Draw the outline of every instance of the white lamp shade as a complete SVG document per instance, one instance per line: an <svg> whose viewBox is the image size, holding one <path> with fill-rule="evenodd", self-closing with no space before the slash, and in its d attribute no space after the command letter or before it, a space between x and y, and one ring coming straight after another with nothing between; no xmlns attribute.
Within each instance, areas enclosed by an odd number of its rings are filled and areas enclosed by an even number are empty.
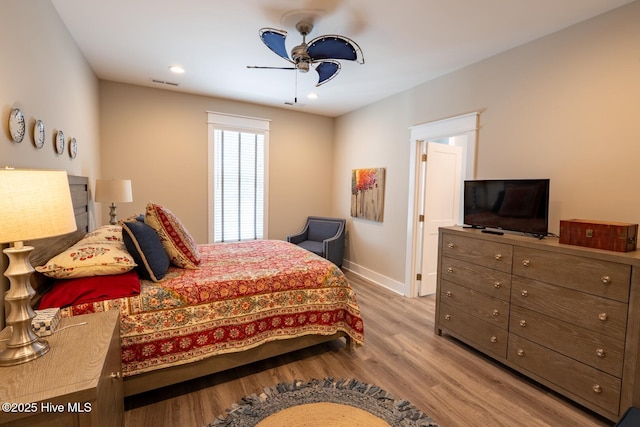
<svg viewBox="0 0 640 427"><path fill-rule="evenodd" d="M0 169L0 242L5 243L44 238L65 234L76 230L77 228L67 175L66 171L46 170L24 170Z"/></svg>
<svg viewBox="0 0 640 427"><path fill-rule="evenodd" d="M111 179L97 179L96 184L94 200L97 202L106 202L110 203L115 202L133 202L131 180Z"/></svg>

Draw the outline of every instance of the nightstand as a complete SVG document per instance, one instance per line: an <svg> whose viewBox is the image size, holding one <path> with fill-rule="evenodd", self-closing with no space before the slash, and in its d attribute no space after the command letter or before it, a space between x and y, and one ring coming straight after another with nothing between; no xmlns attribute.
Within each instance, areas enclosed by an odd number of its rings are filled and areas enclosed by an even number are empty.
<svg viewBox="0 0 640 427"><path fill-rule="evenodd" d="M45 338L52 348L47 354L33 361L10 367L0 367L0 414L0 425L9 427L30 426L80 426L85 427L108 426L122 426L124 411L123 384L121 372L121 361L119 311L114 310L105 312L62 319L54 334ZM0 349L5 344L0 342Z"/></svg>

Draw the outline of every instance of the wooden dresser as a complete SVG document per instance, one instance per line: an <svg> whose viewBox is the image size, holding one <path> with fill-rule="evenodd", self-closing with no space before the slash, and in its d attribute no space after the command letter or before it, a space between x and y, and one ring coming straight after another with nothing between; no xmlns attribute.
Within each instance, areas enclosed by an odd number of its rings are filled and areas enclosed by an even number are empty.
<svg viewBox="0 0 640 427"><path fill-rule="evenodd" d="M449 334L580 404L614 421L630 407L640 405L640 251L626 253L612 252L559 244L556 238L539 239L521 235L492 235L458 227L440 228L435 330L437 334Z"/></svg>
<svg viewBox="0 0 640 427"><path fill-rule="evenodd" d="M30 426L77 426L86 427L107 426L111 427L122 426L124 421L124 402L121 363L119 311L116 310L62 319L54 334L46 338L51 347L48 353L33 361L9 367L0 367L0 425L9 427Z"/></svg>

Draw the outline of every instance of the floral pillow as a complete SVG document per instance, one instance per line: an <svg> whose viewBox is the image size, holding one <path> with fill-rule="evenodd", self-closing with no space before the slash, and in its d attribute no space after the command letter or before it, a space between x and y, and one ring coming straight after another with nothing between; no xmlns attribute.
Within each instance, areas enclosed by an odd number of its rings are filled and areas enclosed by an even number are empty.
<svg viewBox="0 0 640 427"><path fill-rule="evenodd" d="M82 240L86 242L123 242L122 229L121 225L107 225L98 228L91 232L85 235Z"/></svg>
<svg viewBox="0 0 640 427"><path fill-rule="evenodd" d="M156 231L160 239L165 250L169 256L171 263L180 268L193 269L197 269L200 263L200 256L198 245L178 218L167 209L159 205L149 202L146 208L145 218L144 222Z"/></svg>
<svg viewBox="0 0 640 427"><path fill-rule="evenodd" d="M72 278L119 274L130 271L137 266L132 257L127 251L123 241L104 241L100 242L83 239L68 249L52 258L43 266L36 267L37 271L49 277L56 278Z"/></svg>

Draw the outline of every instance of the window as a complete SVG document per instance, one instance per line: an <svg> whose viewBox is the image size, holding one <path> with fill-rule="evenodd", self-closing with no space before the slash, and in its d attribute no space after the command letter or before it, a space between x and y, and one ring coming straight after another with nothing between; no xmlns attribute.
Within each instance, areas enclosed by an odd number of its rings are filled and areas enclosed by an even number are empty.
<svg viewBox="0 0 640 427"><path fill-rule="evenodd" d="M209 241L224 242L263 239L267 236L267 205L268 137L269 121L214 113L209 113L209 167L210 195Z"/></svg>

